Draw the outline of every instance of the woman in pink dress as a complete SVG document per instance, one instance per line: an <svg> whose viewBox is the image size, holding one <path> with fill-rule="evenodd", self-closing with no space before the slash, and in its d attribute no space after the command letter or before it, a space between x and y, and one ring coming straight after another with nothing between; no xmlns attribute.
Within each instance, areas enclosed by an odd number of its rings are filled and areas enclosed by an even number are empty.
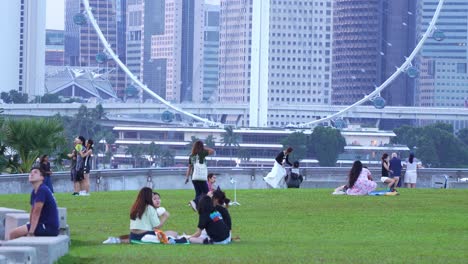
<svg viewBox="0 0 468 264"><path fill-rule="evenodd" d="M346 192L349 195L367 195L371 192L375 190L377 185L372 179L370 171L366 167L365 169L360 161L355 161L349 173L348 188Z"/></svg>

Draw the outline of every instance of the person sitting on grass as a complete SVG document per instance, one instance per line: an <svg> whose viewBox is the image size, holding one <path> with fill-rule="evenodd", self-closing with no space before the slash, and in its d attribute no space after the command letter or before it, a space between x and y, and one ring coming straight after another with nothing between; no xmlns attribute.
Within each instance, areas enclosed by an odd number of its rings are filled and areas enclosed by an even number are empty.
<svg viewBox="0 0 468 264"><path fill-rule="evenodd" d="M150 187L145 187L140 190L136 200L133 205L130 212L130 234L129 238L130 242L138 243L146 235L150 235L157 236L155 231L161 227L161 222L158 216L158 212L155 203L154 199L158 200L158 195L154 195ZM173 233L169 231L165 234L177 236L177 233Z"/></svg>
<svg viewBox="0 0 468 264"><path fill-rule="evenodd" d="M375 190L377 185L373 180L370 171L366 168L364 168L361 162L358 160L354 162L349 174L347 187L346 194L351 195L367 195L371 192Z"/></svg>
<svg viewBox="0 0 468 264"><path fill-rule="evenodd" d="M153 205L156 209L157 214L160 224L154 228L158 229L162 229L164 225L170 216L169 212L163 207L161 207L161 203L160 194L154 191L152 197ZM125 244L130 243L129 237L128 233L127 235L122 235L118 237L109 237L107 240L103 241L103 244L121 244L119 243ZM173 231L165 231L166 235L174 237L177 237L177 232Z"/></svg>
<svg viewBox="0 0 468 264"><path fill-rule="evenodd" d="M198 207L199 219L197 231L193 235L189 236L190 243L199 244L229 244L231 241L230 229L227 225L222 216L220 212L216 210L210 197L205 195L199 201ZM205 229L208 237L202 237L202 230Z"/></svg>
<svg viewBox="0 0 468 264"><path fill-rule="evenodd" d="M59 236L59 221L57 203L50 189L44 184L45 172L39 168L33 167L29 174L29 181L33 187L30 198L31 209L30 220L27 224L16 228L9 235L10 239L13 239L24 236Z"/></svg>
<svg viewBox="0 0 468 264"><path fill-rule="evenodd" d="M216 190L216 178L217 180L216 174L212 173L209 173L207 177L208 193L212 193L211 194Z"/></svg>

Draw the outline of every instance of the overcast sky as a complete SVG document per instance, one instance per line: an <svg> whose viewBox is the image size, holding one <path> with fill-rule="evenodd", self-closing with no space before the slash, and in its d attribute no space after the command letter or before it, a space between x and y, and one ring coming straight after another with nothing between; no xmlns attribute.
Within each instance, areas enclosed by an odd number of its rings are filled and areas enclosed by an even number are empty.
<svg viewBox="0 0 468 264"><path fill-rule="evenodd" d="M65 0L47 0L47 13L46 28L49 29L64 29L64 4ZM220 4L220 0L205 0L205 3L212 4ZM81 0L77 0L75 1L79 1ZM40 1L42 0L37 0Z"/></svg>
<svg viewBox="0 0 468 264"><path fill-rule="evenodd" d="M48 29L64 29L64 4L65 0L47 0L46 27ZM77 0L75 1L79 1L81 0Z"/></svg>

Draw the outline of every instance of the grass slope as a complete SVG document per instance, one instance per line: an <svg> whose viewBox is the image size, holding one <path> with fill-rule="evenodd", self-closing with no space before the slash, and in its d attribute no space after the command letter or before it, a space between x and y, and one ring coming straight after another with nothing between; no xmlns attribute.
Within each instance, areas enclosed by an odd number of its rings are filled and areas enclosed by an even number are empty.
<svg viewBox="0 0 468 264"><path fill-rule="evenodd" d="M238 192L240 207L231 207L230 211L233 221L233 234L241 236L241 241L228 246L180 245L105 245L101 244L108 236L128 233L129 219L129 208L137 195L137 191L92 193L91 197L73 197L69 194L56 194L59 206L68 208L68 222L71 227L72 244L70 254L60 259L59 263L211 263L468 263L468 192L461 190L437 190L431 189L401 190L401 195L396 197L355 197L330 195L331 190L317 189L284 190L242 190ZM191 234L196 230L197 216L187 205L194 192L189 191L171 191L161 190L162 204L172 214L165 230L174 230ZM0 206L28 210L28 195L0 195ZM232 190L226 193L232 197Z"/></svg>

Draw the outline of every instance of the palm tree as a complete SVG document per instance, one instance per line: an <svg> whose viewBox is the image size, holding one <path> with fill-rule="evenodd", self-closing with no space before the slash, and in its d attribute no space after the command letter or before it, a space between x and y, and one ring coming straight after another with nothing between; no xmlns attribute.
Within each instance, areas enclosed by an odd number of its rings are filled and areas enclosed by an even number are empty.
<svg viewBox="0 0 468 264"><path fill-rule="evenodd" d="M203 143L205 143L207 147L214 148L215 148L215 138L211 135L209 135L205 140L205 142Z"/></svg>
<svg viewBox="0 0 468 264"><path fill-rule="evenodd" d="M134 168L138 167L137 166L137 162L142 156L145 151L144 152L144 147L141 143L140 145L132 145L128 146L126 153L127 155L131 155L134 160Z"/></svg>
<svg viewBox="0 0 468 264"><path fill-rule="evenodd" d="M230 149L230 159L232 159L232 154L233 146L235 147L239 147L239 135L235 134L232 126L228 126L225 128L225 132L222 135L222 141L225 147L229 147Z"/></svg>
<svg viewBox="0 0 468 264"><path fill-rule="evenodd" d="M61 149L66 144L63 129L62 122L56 118L30 118L26 119L20 119L16 120L10 119L5 120L1 130L3 133L5 145L11 149L14 154L18 155L21 162L18 169L19 172L24 173L28 172L41 154L47 154L51 156Z"/></svg>
<svg viewBox="0 0 468 264"><path fill-rule="evenodd" d="M172 166L174 163L174 156L172 152L168 149L163 149L160 159L161 159L161 163L163 167Z"/></svg>
<svg viewBox="0 0 468 264"><path fill-rule="evenodd" d="M198 141L201 140L195 136L191 136L191 142L186 145L189 147L189 152L191 152L193 144Z"/></svg>

